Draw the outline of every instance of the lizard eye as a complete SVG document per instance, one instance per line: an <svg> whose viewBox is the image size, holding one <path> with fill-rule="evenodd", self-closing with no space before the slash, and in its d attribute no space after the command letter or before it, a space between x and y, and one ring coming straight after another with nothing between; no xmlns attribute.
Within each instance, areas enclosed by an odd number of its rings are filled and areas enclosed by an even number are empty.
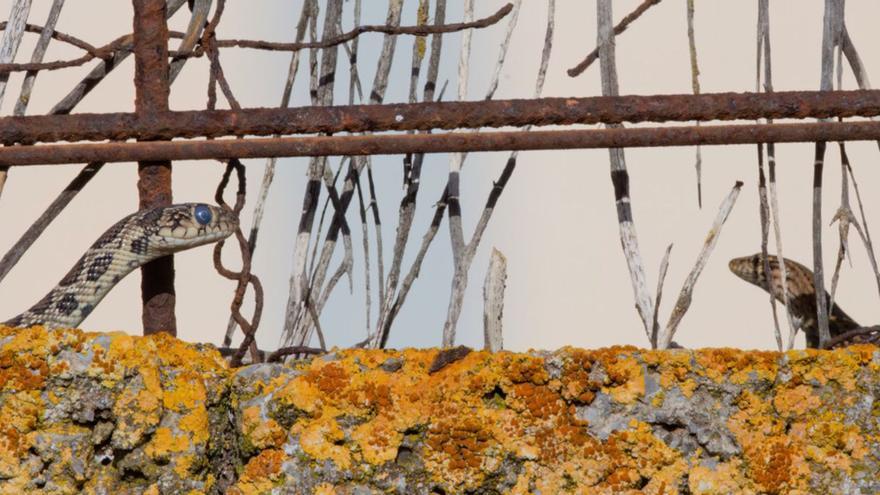
<svg viewBox="0 0 880 495"><path fill-rule="evenodd" d="M196 206L194 212L194 216L197 222L202 225L207 225L211 222L212 218L212 213L210 209L207 205L200 204Z"/></svg>

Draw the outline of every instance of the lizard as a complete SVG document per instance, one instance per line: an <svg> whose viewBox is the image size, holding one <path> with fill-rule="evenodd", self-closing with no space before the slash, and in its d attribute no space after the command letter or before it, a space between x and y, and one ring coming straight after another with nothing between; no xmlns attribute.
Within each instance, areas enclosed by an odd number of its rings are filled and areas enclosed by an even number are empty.
<svg viewBox="0 0 880 495"><path fill-rule="evenodd" d="M787 258L783 258L785 262L790 310L796 327L804 331L808 348L819 348L819 335L817 317L817 304L816 293L813 281L813 272L803 265ZM729 269L738 277L769 292L779 301L784 303L782 277L778 257L768 254L770 268L769 287L764 269L764 258L759 254L732 259L729 263ZM829 313L829 331L832 339L861 326L839 307L836 303ZM826 291L825 296L830 306L830 296Z"/></svg>

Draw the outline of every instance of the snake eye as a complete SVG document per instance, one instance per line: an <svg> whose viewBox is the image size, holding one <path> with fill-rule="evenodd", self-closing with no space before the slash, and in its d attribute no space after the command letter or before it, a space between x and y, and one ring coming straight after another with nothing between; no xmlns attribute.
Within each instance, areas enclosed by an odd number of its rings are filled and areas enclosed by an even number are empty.
<svg viewBox="0 0 880 495"><path fill-rule="evenodd" d="M210 209L207 205L200 204L196 206L194 211L194 215L198 223L202 225L207 225L211 222L212 218L212 213Z"/></svg>

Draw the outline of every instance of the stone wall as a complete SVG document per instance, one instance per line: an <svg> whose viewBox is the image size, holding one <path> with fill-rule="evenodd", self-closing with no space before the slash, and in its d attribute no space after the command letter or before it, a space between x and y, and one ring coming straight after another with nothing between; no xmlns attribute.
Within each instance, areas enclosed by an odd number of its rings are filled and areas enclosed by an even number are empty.
<svg viewBox="0 0 880 495"><path fill-rule="evenodd" d="M346 350L287 366L263 364L231 370L212 348L187 344L163 335L144 338L73 330L48 332L38 327L19 331L0 329L0 493L250 493L343 494L646 493L651 494L806 493L880 493L880 351L872 346L857 346L838 351L750 352L725 349L657 352L621 347L593 351L568 348L559 351L522 354L426 350L380 351Z"/></svg>

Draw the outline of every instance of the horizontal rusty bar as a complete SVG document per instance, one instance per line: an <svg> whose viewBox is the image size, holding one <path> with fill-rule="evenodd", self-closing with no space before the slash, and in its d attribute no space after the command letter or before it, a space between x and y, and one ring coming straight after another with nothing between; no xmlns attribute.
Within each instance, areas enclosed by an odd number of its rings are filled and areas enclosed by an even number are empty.
<svg viewBox="0 0 880 495"><path fill-rule="evenodd" d="M537 125L555 125L640 122L777 119L790 118L872 117L880 115L880 90L820 92L740 93L569 98L343 106L201 111L157 112L139 116L133 113L83 114L0 118L0 143L7 145L18 143L144 139L155 140L182 138L240 136L263 136L326 133L450 129Z"/></svg>
<svg viewBox="0 0 880 495"><path fill-rule="evenodd" d="M880 140L880 122L861 121L857 122L821 122L809 123L658 127L650 128L617 128L582 130L485 132L430 134L389 134L346 136L326 136L291 138L265 138L156 142L102 143L0 147L0 165L11 166L92 162L125 162L129 161L250 158L339 155L378 155L389 154L490 151L671 146L831 141Z"/></svg>

